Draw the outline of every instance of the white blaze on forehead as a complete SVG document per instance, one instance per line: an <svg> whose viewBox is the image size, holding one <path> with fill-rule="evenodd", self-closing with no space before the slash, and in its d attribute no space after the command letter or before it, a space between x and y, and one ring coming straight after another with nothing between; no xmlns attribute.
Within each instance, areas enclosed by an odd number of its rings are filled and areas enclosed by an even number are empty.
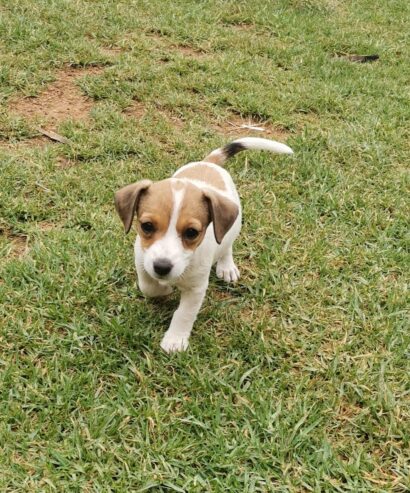
<svg viewBox="0 0 410 493"><path fill-rule="evenodd" d="M176 227L181 207L185 193L185 186L179 181L172 184L173 202L173 207L170 220L169 226L166 235L171 234L176 231Z"/></svg>

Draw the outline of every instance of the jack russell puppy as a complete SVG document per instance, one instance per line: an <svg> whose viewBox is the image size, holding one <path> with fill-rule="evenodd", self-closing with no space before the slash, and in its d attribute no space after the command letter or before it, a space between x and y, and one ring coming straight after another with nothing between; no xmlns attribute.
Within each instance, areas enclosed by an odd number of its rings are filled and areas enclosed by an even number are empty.
<svg viewBox="0 0 410 493"><path fill-rule="evenodd" d="M216 275L229 283L239 280L239 271L233 260L232 246L241 229L241 208L239 196L230 174L222 167L227 159L246 149L255 149L293 155L292 149L281 143L261 138L246 137L234 141L212 152L201 161L189 163L177 170L171 178L155 182L144 180L128 185L115 193L116 209L128 234L136 214L138 234L135 243L135 260L139 287L145 296L158 297L170 294L174 285L181 291L179 308L174 312L171 323L162 340L161 347L167 352L186 350L192 328L203 301L208 285L211 268L216 262Z"/></svg>

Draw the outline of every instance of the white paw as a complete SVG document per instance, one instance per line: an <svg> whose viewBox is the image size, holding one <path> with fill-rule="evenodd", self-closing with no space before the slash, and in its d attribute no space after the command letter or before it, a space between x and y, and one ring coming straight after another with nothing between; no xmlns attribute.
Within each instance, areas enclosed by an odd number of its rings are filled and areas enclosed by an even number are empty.
<svg viewBox="0 0 410 493"><path fill-rule="evenodd" d="M166 332L162 340L160 345L163 350L168 353L184 351L188 348L188 343L189 337L185 336L181 336L179 335Z"/></svg>
<svg viewBox="0 0 410 493"><path fill-rule="evenodd" d="M217 277L223 279L227 282L234 282L238 280L240 276L239 270L234 263L232 259L227 260L229 261L222 260L218 261L216 268Z"/></svg>

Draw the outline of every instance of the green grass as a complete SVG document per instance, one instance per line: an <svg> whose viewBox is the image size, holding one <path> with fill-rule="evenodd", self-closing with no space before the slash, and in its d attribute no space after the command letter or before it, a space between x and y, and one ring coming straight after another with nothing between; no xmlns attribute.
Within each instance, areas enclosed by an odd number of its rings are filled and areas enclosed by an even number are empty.
<svg viewBox="0 0 410 493"><path fill-rule="evenodd" d="M404 492L410 490L410 345L408 309L409 239L409 196L408 181L410 104L407 90L410 71L408 60L410 2L403 0L370 1L306 0L252 1L133 1L3 0L0 4L0 229L0 492L305 492ZM146 302L136 289L131 234L126 238L113 207L113 192L139 178L161 179L186 162L197 159L229 139L217 133L216 125L227 126L234 113L280 128L295 152L294 159L260 153L242 155L229 164L244 204L244 228L235 250L242 277L239 285L227 286L212 275L209 291L193 333L188 353L170 356L161 353L158 345L177 303L177 296L160 303ZM90 121L64 121L57 130L71 140L71 145L51 144L36 148L20 144L36 134L35 124L7 110L9 100L38 94L66 65L102 65L104 71L78 79L82 92L96 101ZM378 62L360 65L334 56L338 53L380 54ZM146 109L140 121L122 112L136 100ZM100 49L120 48L113 57ZM15 247L27 240L25 254ZM61 158L71 163L71 167L60 167Z"/></svg>

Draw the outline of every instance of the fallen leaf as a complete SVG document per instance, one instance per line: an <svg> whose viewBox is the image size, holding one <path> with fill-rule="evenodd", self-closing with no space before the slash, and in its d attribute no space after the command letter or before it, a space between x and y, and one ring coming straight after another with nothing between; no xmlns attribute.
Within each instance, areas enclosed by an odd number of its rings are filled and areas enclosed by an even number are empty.
<svg viewBox="0 0 410 493"><path fill-rule="evenodd" d="M68 144L70 143L69 139L66 138L54 132L54 131L42 129L43 128L38 128L37 130L42 134L54 141L60 142L61 143Z"/></svg>
<svg viewBox="0 0 410 493"><path fill-rule="evenodd" d="M341 58L347 59L346 60L358 63L365 63L375 61L379 59L379 55L375 54L371 55L367 55L347 54L339 54L337 55Z"/></svg>

